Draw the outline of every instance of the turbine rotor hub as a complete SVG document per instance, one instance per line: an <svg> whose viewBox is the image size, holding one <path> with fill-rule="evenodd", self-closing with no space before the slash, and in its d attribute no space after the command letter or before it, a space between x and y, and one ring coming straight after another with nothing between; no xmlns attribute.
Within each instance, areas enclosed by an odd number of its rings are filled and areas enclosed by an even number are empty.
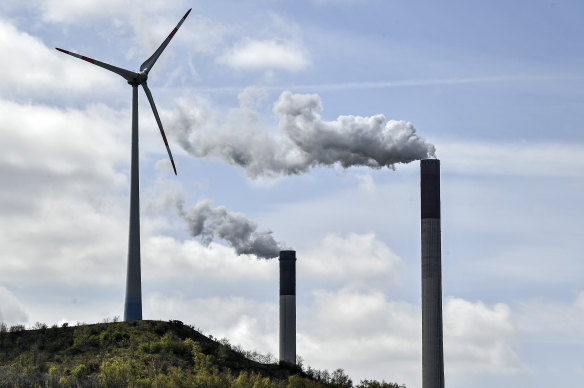
<svg viewBox="0 0 584 388"><path fill-rule="evenodd" d="M148 76L146 72L140 71L142 72L135 73L135 78L128 80L128 84L132 85L133 86L137 86L142 84L146 82L148 78Z"/></svg>

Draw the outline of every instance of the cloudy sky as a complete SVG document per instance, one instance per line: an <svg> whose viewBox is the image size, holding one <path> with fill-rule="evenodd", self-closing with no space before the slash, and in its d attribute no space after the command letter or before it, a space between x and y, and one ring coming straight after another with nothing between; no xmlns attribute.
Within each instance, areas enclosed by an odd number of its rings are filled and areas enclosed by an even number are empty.
<svg viewBox="0 0 584 388"><path fill-rule="evenodd" d="M178 319L251 350L278 354L278 262L244 254L256 239L267 256L275 243L297 249L298 353L309 366L331 369L344 368L354 379L373 378L421 386L419 158L435 154L442 162L443 281L446 382L449 387L522 387L577 386L584 375L584 258L580 243L584 235L584 137L582 123L584 104L583 5L576 1L445 1L261 0L248 2L168 1L73 0L9 1L0 4L0 320L10 324L92 322L123 315L128 223L131 89L121 77L54 50L59 47L136 71L191 6L193 10L150 74L149 82L179 170L175 178L144 93L140 91L140 153L143 310L145 319Z"/></svg>

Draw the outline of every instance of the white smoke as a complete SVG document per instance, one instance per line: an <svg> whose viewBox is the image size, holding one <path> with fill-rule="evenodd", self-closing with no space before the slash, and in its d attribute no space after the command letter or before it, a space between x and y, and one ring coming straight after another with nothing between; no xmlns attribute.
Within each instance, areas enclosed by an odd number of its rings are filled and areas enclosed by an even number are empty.
<svg viewBox="0 0 584 388"><path fill-rule="evenodd" d="M235 250L238 255L249 254L265 259L277 257L281 248L279 243L274 240L271 231L257 231L257 224L250 220L242 213L229 211L223 206L211 208L209 200L203 200L185 209L182 201L177 202L178 214L187 222L187 229L191 236L200 238L204 245L208 245L216 238L224 239Z"/></svg>
<svg viewBox="0 0 584 388"><path fill-rule="evenodd" d="M340 116L334 121L324 121L315 110L322 110L321 98L316 94L294 94L289 91L282 92L272 111L279 116L278 135L272 135L258 124L258 114L250 108L249 89L240 94L240 108L231 112L230 122L212 131L199 130L202 125L200 110L183 103L178 106L169 121L171 131L178 139L180 145L190 154L197 157L216 157L236 166L244 168L248 176L255 178L262 175L277 176L303 173L314 167L339 165L345 168L353 166L366 166L377 169L385 167L394 169L395 165L435 156L435 147L417 134L413 124L404 121L386 120L385 116L380 114L367 117L361 116Z"/></svg>
<svg viewBox="0 0 584 388"><path fill-rule="evenodd" d="M248 254L267 259L279 256L279 250L287 248L282 244L275 241L270 230L258 230L257 224L246 217L243 213L230 211L224 206L211 207L211 200L200 200L186 208L185 203L185 189L179 181L167 179L166 173L172 174L169 159L162 159L156 163L156 168L160 173L155 182L157 189L154 196L144 195L141 209L151 215L162 213L175 209L180 217L185 221L187 230L190 236L200 239L203 245L208 246L215 238L225 240L239 255Z"/></svg>

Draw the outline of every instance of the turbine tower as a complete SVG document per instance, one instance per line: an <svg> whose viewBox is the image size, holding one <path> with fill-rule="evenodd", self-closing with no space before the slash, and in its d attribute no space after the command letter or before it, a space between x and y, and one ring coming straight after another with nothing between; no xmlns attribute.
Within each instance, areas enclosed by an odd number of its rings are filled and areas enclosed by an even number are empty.
<svg viewBox="0 0 584 388"><path fill-rule="evenodd" d="M140 70L136 72L117 67L97 60L58 48L57 50L111 71L123 77L132 87L132 130L131 153L130 215L129 228L129 239L124 317L124 321L142 320L141 274L140 253L140 228L139 205L139 163L138 140L138 86L142 85L152 109L171 162L175 175L177 174L173 158L150 90L147 84L148 74L160 56L191 11L190 8L177 25L154 53L140 66Z"/></svg>

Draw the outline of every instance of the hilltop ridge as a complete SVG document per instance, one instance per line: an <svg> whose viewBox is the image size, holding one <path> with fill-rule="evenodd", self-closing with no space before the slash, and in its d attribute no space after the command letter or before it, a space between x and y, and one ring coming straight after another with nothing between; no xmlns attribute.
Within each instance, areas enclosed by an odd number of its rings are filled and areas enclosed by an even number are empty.
<svg viewBox="0 0 584 388"><path fill-rule="evenodd" d="M38 323L33 330L25 330L23 326L4 327L0 332L0 387L202 387L206 388L241 387L268 388L293 387L336 387L353 388L352 380L339 369L331 373L293 365L278 363L270 356L264 356L231 346L227 340L218 341L202 334L194 328L179 321L131 321L72 326L50 327ZM403 388L398 384L364 380L357 388Z"/></svg>

